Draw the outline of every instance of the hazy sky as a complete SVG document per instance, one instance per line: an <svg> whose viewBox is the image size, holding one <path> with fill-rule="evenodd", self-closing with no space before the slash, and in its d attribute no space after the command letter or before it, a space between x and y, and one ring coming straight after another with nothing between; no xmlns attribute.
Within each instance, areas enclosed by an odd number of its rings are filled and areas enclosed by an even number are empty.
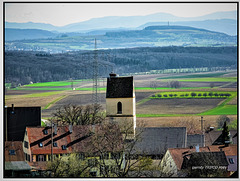
<svg viewBox="0 0 240 181"><path fill-rule="evenodd" d="M237 10L237 3L5 3L5 21L12 22L29 22L48 23L57 26L63 26L69 24L78 22L88 20L92 18L108 16L123 16L146 15L161 12L169 13L176 16L185 17L193 17L200 16L208 14L219 11L233 11Z"/></svg>

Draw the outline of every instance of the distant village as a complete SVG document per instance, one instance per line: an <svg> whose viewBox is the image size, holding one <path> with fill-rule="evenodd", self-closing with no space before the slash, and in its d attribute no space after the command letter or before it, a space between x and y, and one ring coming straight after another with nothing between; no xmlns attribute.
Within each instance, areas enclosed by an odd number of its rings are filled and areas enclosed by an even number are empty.
<svg viewBox="0 0 240 181"><path fill-rule="evenodd" d="M143 124L137 123L136 116L136 106L134 82L134 76L126 76L122 77L112 72L107 79L106 104L106 118L98 117L97 112L93 112L90 116L86 114L82 114L86 122L77 124L71 121L75 118L72 110L79 111L78 107L72 107L68 115L62 115L62 119L52 119L47 126L41 126L41 107L15 107L12 103L12 107L5 107L4 118L4 138L5 142L4 147L4 177L20 178L69 177L79 178L77 177L134 177L132 178L145 177L154 178L161 177L165 178L204 177L238 177L238 165L237 130L229 130L224 123L222 131L216 131L214 127L204 128L204 117L199 116L201 123L201 130L192 134L188 133L186 127L147 127Z"/></svg>

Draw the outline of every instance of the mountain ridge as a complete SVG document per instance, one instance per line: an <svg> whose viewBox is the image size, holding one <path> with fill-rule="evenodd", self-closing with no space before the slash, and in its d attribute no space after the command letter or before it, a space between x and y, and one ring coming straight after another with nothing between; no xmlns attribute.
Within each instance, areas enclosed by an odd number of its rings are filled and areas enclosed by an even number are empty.
<svg viewBox="0 0 240 181"><path fill-rule="evenodd" d="M186 17L188 18L175 16L169 13L156 13L148 15L142 16L109 16L97 18L93 18L89 20L84 21L70 24L63 26L55 26L50 24L42 23L32 23L34 22L26 23L17 23L5 22L5 27L8 28L18 28L23 29L23 27L30 29L36 28L50 31L67 32L79 32L83 33L92 30L110 28L136 28L140 26L149 22L157 21L161 21L166 22L170 21L174 22L179 21L200 21L212 19L232 19L236 21L237 17L237 12L235 11L230 11L226 12L220 12L212 13L207 15L195 17Z"/></svg>

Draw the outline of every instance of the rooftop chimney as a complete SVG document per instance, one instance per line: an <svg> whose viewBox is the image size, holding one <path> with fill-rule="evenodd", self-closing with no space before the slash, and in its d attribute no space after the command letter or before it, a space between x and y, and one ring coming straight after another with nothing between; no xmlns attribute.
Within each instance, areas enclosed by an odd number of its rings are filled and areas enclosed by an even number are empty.
<svg viewBox="0 0 240 181"><path fill-rule="evenodd" d="M71 123L69 126L69 132L72 133L73 129L73 125Z"/></svg>
<svg viewBox="0 0 240 181"><path fill-rule="evenodd" d="M199 152L199 145L195 146L196 150L196 152Z"/></svg>
<svg viewBox="0 0 240 181"><path fill-rule="evenodd" d="M57 135L57 124L55 124L54 127L54 134Z"/></svg>
<svg viewBox="0 0 240 181"><path fill-rule="evenodd" d="M14 104L12 104L12 109L11 113L14 114L15 113L14 110Z"/></svg>
<svg viewBox="0 0 240 181"><path fill-rule="evenodd" d="M112 72L108 75L110 75L110 79L111 78L118 77L116 76L118 75L113 72Z"/></svg>

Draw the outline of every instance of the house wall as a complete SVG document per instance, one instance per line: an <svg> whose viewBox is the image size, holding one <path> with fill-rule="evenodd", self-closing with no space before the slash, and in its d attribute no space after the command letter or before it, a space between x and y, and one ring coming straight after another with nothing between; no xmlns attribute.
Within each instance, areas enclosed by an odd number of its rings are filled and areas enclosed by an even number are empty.
<svg viewBox="0 0 240 181"><path fill-rule="evenodd" d="M162 159L160 164L160 168L164 175L164 176L169 177L177 177L177 171L178 173L177 167L168 149L167 151Z"/></svg>
<svg viewBox="0 0 240 181"><path fill-rule="evenodd" d="M25 130L23 144L23 150L24 154L26 154L30 155L30 162L32 162L32 157L30 147L29 140L27 134L27 130ZM25 147L25 142L29 143L28 144L28 148Z"/></svg>
<svg viewBox="0 0 240 181"><path fill-rule="evenodd" d="M106 110L107 116L110 115L132 115L132 116L136 114L136 112L135 97L131 98L106 98ZM117 114L117 106L118 102L121 102L122 104L122 114Z"/></svg>
<svg viewBox="0 0 240 181"><path fill-rule="evenodd" d="M232 156L226 156L229 166L228 164L228 171L233 172L237 171L237 163L238 159L236 155ZM232 165L229 161L230 158L232 158L234 162Z"/></svg>
<svg viewBox="0 0 240 181"><path fill-rule="evenodd" d="M131 98L106 98L106 111L107 117L110 117L110 120L113 121L117 122L121 125L133 125L133 131L135 134L136 122L136 108L135 97ZM118 102L121 102L122 104L122 114L117 114L117 106Z"/></svg>

